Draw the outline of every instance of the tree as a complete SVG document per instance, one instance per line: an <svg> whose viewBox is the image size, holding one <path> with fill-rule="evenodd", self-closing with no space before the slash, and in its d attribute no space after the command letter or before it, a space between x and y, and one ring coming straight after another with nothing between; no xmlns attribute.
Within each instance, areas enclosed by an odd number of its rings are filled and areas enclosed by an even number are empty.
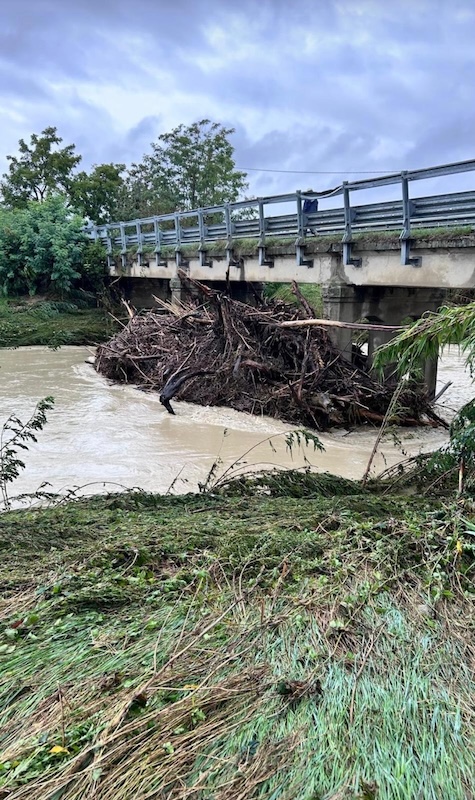
<svg viewBox="0 0 475 800"><path fill-rule="evenodd" d="M70 184L70 191L71 203L76 210L80 211L93 222L97 224L103 224L115 220L118 213L121 194L124 184L123 174L126 165L109 163L107 164L95 165L90 173L82 171L75 175Z"/></svg>
<svg viewBox="0 0 475 800"><path fill-rule="evenodd" d="M62 140L58 135L56 127L46 127L40 135L32 134L29 146L23 139L19 140L19 156L7 156L9 163L9 171L3 175L3 181L0 185L4 203L13 208L25 208L29 200L34 200L42 202L53 193L69 191L71 185L73 169L81 162L81 156L75 154L75 144L60 148Z"/></svg>
<svg viewBox="0 0 475 800"><path fill-rule="evenodd" d="M89 245L85 234L83 220L80 216L72 214L64 198L57 196L53 196L40 203L30 201L24 209L0 209L0 290L4 295L29 294L52 291L62 296L67 295L80 280L85 248Z"/></svg>
<svg viewBox="0 0 475 800"><path fill-rule="evenodd" d="M117 220L131 220L166 213L168 209L165 208L159 197L155 194L152 189L139 174L139 167L135 164L128 172L123 184L118 193Z"/></svg>
<svg viewBox="0 0 475 800"><path fill-rule="evenodd" d="M140 201L140 214L167 213L223 204L237 200L239 194L247 188L246 174L235 169L234 149L228 138L235 130L204 119L189 126L180 125L169 132L159 136L157 142L152 143L152 154L145 156L139 165L133 165L130 171L128 184L132 195Z"/></svg>

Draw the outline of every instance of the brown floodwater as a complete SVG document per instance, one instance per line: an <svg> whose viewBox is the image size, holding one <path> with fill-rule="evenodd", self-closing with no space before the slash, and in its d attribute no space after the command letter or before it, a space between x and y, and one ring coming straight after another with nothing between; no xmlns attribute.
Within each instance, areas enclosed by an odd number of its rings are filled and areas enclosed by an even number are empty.
<svg viewBox="0 0 475 800"><path fill-rule="evenodd" d="M51 394L55 399L55 406L48 416L48 423L24 457L26 467L10 489L11 496L25 492L34 492L42 482L48 482L52 491L63 491L77 486L86 494L137 487L154 492L180 492L195 491L218 459L217 475L234 464L234 470L258 466L301 467L308 461L317 469L352 478L360 478L364 472L377 434L377 430L366 427L351 431L339 430L319 435L326 452L314 452L312 448L287 450L285 436L294 428L269 418L252 416L224 408L212 408L174 401L176 416L169 415L159 402L158 394L147 394L131 386L112 384L96 373L86 360L93 352L84 347L65 347L55 351L42 347L23 347L16 349L0 349L0 427L11 413L26 421L39 399ZM454 385L441 397L440 413L450 415L472 396L472 383L456 347L444 352L439 364L439 387L451 380ZM447 435L443 429L410 429L400 431L403 449L411 454L432 448L446 441ZM373 468L376 473L404 457L389 436L383 440Z"/></svg>

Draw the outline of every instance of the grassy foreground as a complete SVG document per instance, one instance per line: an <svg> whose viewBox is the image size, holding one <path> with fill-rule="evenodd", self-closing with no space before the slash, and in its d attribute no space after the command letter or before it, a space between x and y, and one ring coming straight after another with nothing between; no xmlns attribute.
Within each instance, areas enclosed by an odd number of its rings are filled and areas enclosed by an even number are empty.
<svg viewBox="0 0 475 800"><path fill-rule="evenodd" d="M307 480L299 496L196 495L177 498L127 494L73 502L48 510L12 512L0 516L2 634L0 638L0 797L15 800L190 798L197 800L292 800L409 800L460 800L474 797L474 632L473 609L474 541L468 508L461 511L442 500L377 496L343 480L335 485L338 495L326 496Z"/></svg>
<svg viewBox="0 0 475 800"><path fill-rule="evenodd" d="M30 298L11 298L9 299L0 299L0 347L11 347L41 345L56 347L64 345L84 345L102 342L111 336L114 330L113 321L102 308L79 307L74 301L50 301L44 300L36 301Z"/></svg>

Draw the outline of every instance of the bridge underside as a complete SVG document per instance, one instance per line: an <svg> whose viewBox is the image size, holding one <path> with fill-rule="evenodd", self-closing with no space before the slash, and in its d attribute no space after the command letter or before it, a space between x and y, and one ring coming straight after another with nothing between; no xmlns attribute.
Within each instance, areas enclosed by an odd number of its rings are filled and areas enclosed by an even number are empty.
<svg viewBox="0 0 475 800"><path fill-rule="evenodd" d="M190 256L186 260L180 252L172 259L158 263L154 255L130 261L124 266L119 260L111 270L112 275L123 278L124 288L136 306L149 307L154 305L153 295L181 298L182 286L178 273L179 268L192 278L220 289L230 285L233 296L243 300L252 300L256 284L295 281L302 284L318 284L322 286L325 318L348 323L365 320L374 324L397 325L417 319L426 311L435 311L444 303L448 288L475 288L475 236L471 235L443 242L434 238L419 242L417 248L413 247L414 264L401 265L399 242L388 241L372 245L368 242L358 248L358 266L344 265L340 247L327 247L324 253L320 242L308 243L300 257L302 263L297 264L295 247L279 247L267 252L268 263L262 263L255 253L242 253L231 263L222 255L213 256L203 265L203 258ZM331 328L332 337L348 359L352 358L352 333L349 328ZM391 333L376 330L369 335L368 356L370 360L375 349L390 339ZM426 364L426 386L430 394L435 392L436 364Z"/></svg>

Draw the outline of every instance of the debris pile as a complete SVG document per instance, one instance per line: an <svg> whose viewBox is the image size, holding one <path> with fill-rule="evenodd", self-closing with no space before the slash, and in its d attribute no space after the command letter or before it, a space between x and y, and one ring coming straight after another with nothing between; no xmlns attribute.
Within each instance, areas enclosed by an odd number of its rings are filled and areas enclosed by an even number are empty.
<svg viewBox="0 0 475 800"><path fill-rule="evenodd" d="M293 320L305 320L316 316L294 285L294 290L301 307L271 300L256 307L237 301L197 283L200 298L185 305L162 304L158 309L132 318L126 327L98 348L95 365L97 370L109 379L136 384L145 390L159 390L162 404L174 414L170 401L175 398L207 406L224 406L253 414L270 416L292 424L323 430L331 427L364 423L381 424L393 395L394 384L382 384L364 369L349 362L334 345L323 326L284 327L283 323ZM393 422L404 425L439 424L423 392L408 390L402 392Z"/></svg>

